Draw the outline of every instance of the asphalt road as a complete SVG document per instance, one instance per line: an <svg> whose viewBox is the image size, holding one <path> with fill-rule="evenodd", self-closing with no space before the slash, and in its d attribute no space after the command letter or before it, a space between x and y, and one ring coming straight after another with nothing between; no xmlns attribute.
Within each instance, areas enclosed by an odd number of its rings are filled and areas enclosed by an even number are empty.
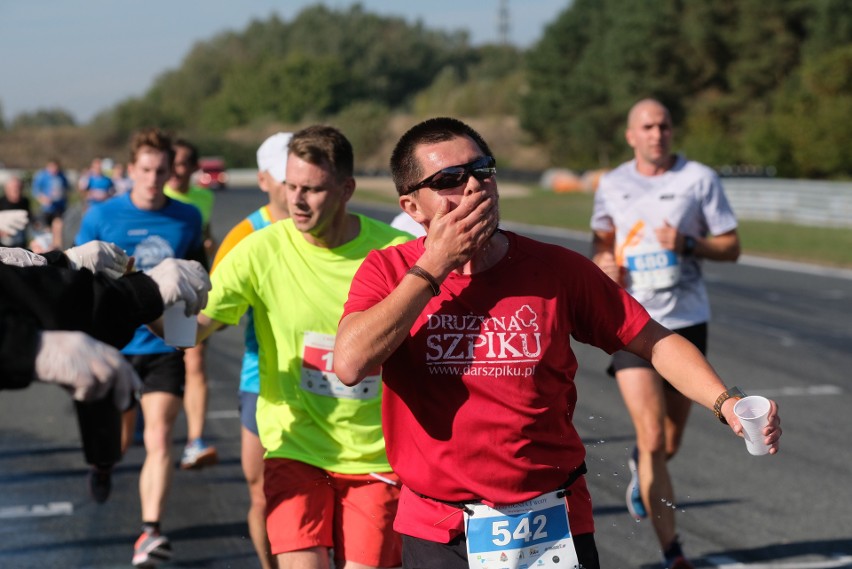
<svg viewBox="0 0 852 569"><path fill-rule="evenodd" d="M728 383L774 398L780 405L784 430L781 453L772 457L750 457L743 443L704 409L695 407L680 454L670 464L676 487L678 528L686 549L697 567L804 569L852 567L852 463L849 440L852 436L852 278L848 272L811 270L807 267L765 266L758 259L734 265L707 263L706 268L714 314L710 335L710 360ZM104 505L94 504L86 494L86 474L70 401L64 391L38 383L24 391L0 393L0 568L103 568L128 566L139 528L138 475L143 455L141 447L133 447L115 472L113 497ZM223 462L204 471L186 472L176 469L163 530L172 540L176 558L164 567L257 567L244 522L247 494L239 465L239 428L235 395L242 339L239 327L214 335L208 350L211 396L207 435L218 448ZM608 356L593 348L575 346L580 360L577 426L586 443L602 566L609 569L658 567L659 552L649 521L635 522L627 515L623 498L628 477L627 458L633 443L632 429L614 382L604 374ZM218 192L212 227L217 237L264 201L259 190ZM589 247L584 235L505 226L585 252ZM184 441L185 420L180 416L175 439L175 458ZM387 221L393 211L352 205Z"/></svg>

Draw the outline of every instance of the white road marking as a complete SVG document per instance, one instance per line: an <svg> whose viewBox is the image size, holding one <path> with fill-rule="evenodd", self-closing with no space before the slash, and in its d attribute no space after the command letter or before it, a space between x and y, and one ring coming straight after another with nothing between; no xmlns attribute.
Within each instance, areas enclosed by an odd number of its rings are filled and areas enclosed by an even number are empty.
<svg viewBox="0 0 852 569"><path fill-rule="evenodd" d="M830 267L800 262L780 260L765 257L761 257L749 255L741 255L738 261L742 264L765 268L808 274L846 279L852 279L852 270L843 268Z"/></svg>
<svg viewBox="0 0 852 569"><path fill-rule="evenodd" d="M41 504L25 505L4 507L0 508L0 519L12 519L38 517L47 517L65 515L72 515L74 510L72 502L51 502L47 504Z"/></svg>
<svg viewBox="0 0 852 569"><path fill-rule="evenodd" d="M824 560L806 561L797 562L793 561L787 562L777 562L741 563L726 556L707 556L705 560L718 569L834 569L852 567L852 556L843 554L837 554L828 559Z"/></svg>
<svg viewBox="0 0 852 569"><path fill-rule="evenodd" d="M843 390L839 386L831 385L815 385L817 386L795 387L784 387L777 389L760 390L760 395L772 397L783 396L814 396L835 395L842 394Z"/></svg>
<svg viewBox="0 0 852 569"><path fill-rule="evenodd" d="M209 411L207 415L207 419L239 419L240 415L238 410L219 410L217 411Z"/></svg>

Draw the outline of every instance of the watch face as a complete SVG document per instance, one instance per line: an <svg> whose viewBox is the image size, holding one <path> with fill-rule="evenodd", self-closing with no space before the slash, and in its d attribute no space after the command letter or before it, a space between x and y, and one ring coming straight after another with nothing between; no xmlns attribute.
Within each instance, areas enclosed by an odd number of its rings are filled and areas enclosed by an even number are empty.
<svg viewBox="0 0 852 569"><path fill-rule="evenodd" d="M730 397L737 397L742 398L746 397L746 394L740 390L741 389L737 387L733 387L727 392Z"/></svg>

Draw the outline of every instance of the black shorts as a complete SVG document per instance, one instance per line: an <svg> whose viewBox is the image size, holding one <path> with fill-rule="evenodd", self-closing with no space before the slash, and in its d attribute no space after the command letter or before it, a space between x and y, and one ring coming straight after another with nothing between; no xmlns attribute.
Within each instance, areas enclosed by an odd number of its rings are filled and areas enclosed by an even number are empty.
<svg viewBox="0 0 852 569"><path fill-rule="evenodd" d="M37 217L37 221L45 227L45 229L50 228L54 219L58 219L62 220L64 213L64 209L47 212L41 212L39 216Z"/></svg>
<svg viewBox="0 0 852 569"><path fill-rule="evenodd" d="M623 369L634 368L646 368L653 369L652 365L649 361L624 350L614 353L612 359L610 366L606 369L609 375L614 377L616 372ZM707 352L708 327L707 322L678 329L672 331L679 334L698 348L705 356ZM666 382L667 387L670 385Z"/></svg>
<svg viewBox="0 0 852 569"><path fill-rule="evenodd" d="M465 569L469 567L467 557L466 540L463 533L447 544L443 544L409 536L402 534L403 546L403 569ZM580 565L585 569L601 569L593 533L572 536Z"/></svg>
<svg viewBox="0 0 852 569"><path fill-rule="evenodd" d="M183 397L185 381L185 373L184 354L181 350L167 353L139 355L124 355L131 364L139 376L143 384L142 394L154 392L163 392L170 393L179 397Z"/></svg>

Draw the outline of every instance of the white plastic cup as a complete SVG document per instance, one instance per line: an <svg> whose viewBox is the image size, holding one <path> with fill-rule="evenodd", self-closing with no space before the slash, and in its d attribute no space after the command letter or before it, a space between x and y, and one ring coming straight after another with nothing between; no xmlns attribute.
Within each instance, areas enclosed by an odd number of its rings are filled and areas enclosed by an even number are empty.
<svg viewBox="0 0 852 569"><path fill-rule="evenodd" d="M740 421L743 428L743 434L748 452L752 455L758 456L768 454L770 447L765 444L763 430L768 424L768 414L770 410L770 402L767 398L760 396L746 396L735 403L733 411Z"/></svg>
<svg viewBox="0 0 852 569"><path fill-rule="evenodd" d="M165 310L163 314L164 336L164 341L169 345L175 347L191 347L196 344L197 326L197 319L194 314L188 317L184 314L185 308L185 301L179 301Z"/></svg>

